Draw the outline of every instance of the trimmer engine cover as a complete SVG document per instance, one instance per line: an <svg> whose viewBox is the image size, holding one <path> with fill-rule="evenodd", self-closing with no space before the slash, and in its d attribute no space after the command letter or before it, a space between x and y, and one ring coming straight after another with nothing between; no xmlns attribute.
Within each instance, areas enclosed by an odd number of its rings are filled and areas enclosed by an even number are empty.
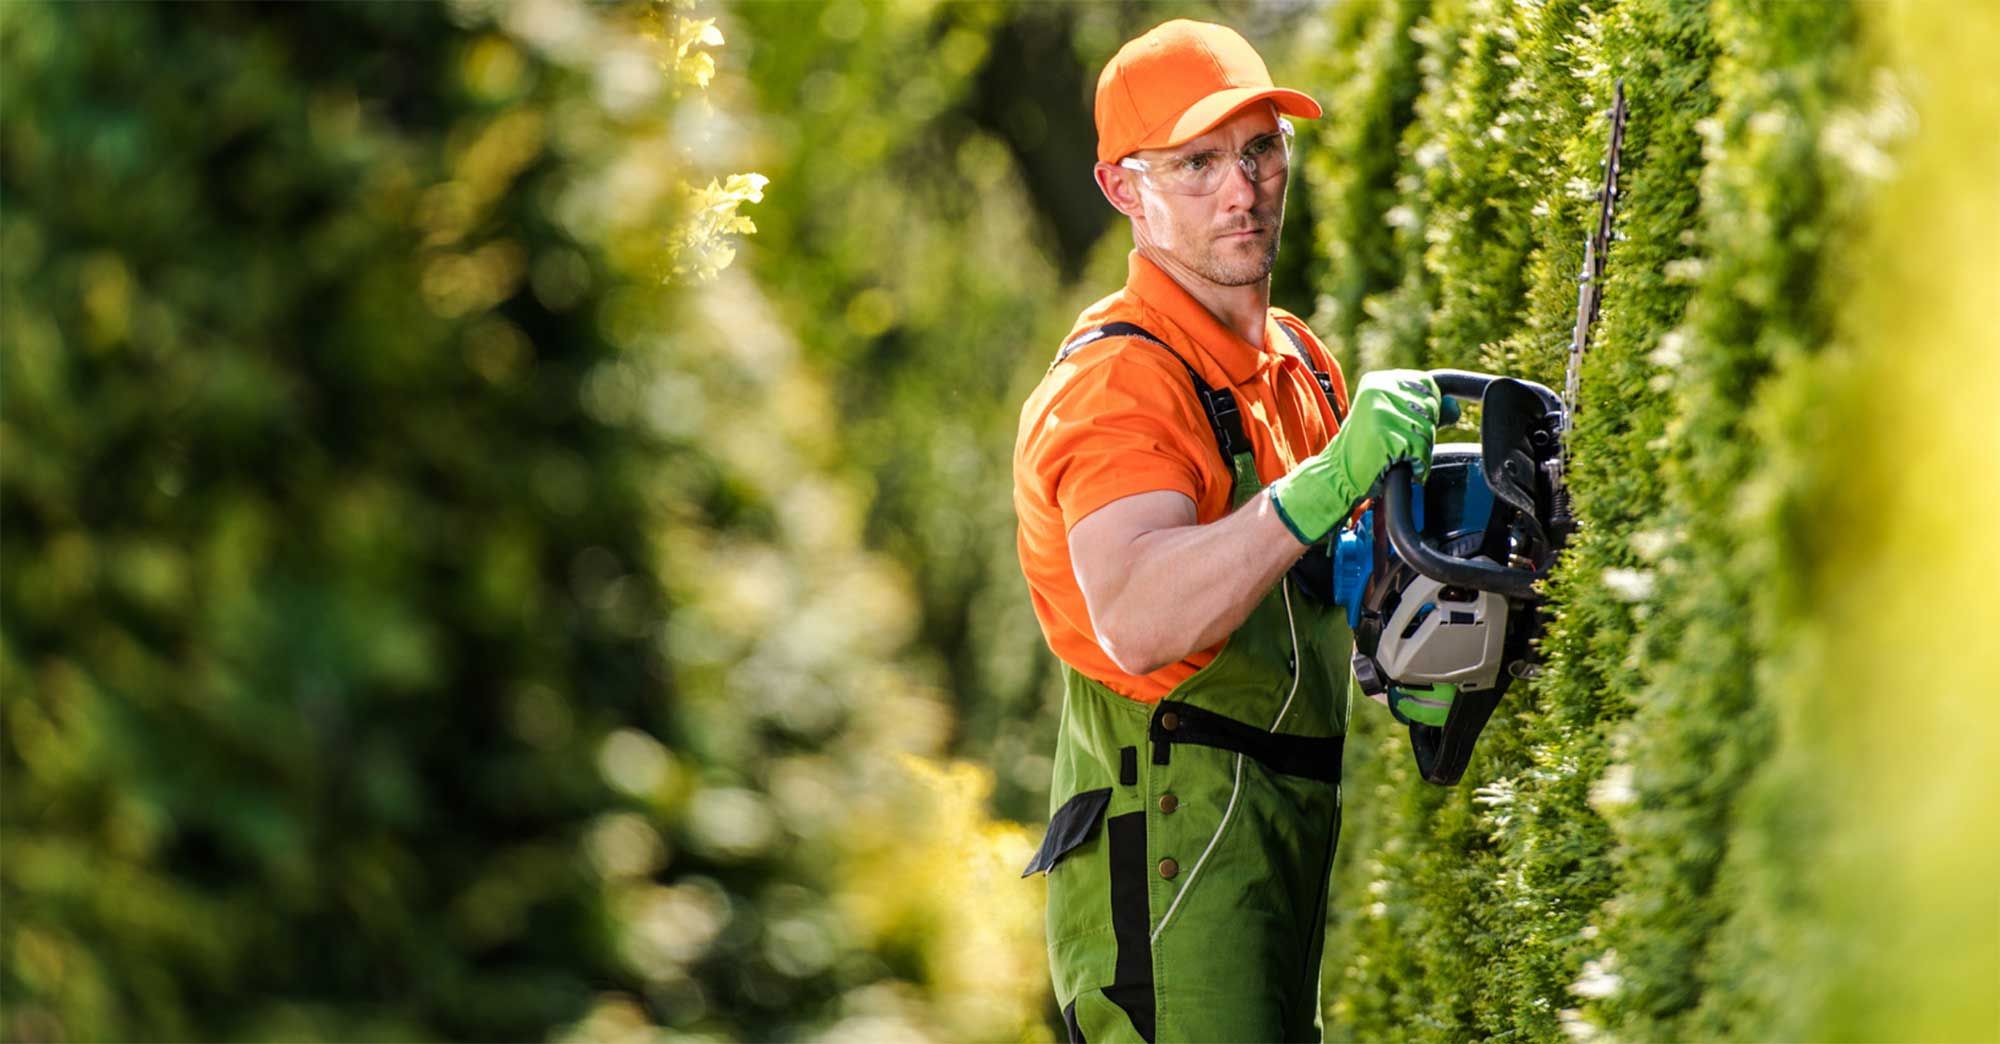
<svg viewBox="0 0 2000 1044"><path fill-rule="evenodd" d="M1561 402L1547 389L1529 382L1458 371L1434 372L1445 394L1481 401L1481 443L1446 443L1434 449L1425 483L1415 484L1408 464L1390 468L1366 512L1336 539L1332 572L1335 601L1346 607L1355 638L1354 673L1364 692L1387 705L1410 730L1414 755L1425 780L1447 786L1461 778L1478 735L1513 678L1532 674L1531 645L1538 624L1536 583L1551 565L1568 528L1552 493ZM1488 463L1500 461L1490 477Z"/></svg>

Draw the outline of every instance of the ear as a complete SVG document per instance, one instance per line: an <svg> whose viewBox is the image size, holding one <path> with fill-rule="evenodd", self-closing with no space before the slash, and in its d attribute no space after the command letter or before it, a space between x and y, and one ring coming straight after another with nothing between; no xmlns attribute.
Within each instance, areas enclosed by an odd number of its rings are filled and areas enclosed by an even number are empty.
<svg viewBox="0 0 2000 1044"><path fill-rule="evenodd" d="M1093 176L1101 192L1114 209L1129 217L1143 217L1144 211L1136 182L1137 172L1112 164L1100 162L1093 167Z"/></svg>

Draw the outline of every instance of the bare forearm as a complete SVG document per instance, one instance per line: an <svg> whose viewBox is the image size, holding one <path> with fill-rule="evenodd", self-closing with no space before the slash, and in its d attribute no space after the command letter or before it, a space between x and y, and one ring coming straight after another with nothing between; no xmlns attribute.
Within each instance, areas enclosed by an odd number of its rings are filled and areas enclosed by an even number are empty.
<svg viewBox="0 0 2000 1044"><path fill-rule="evenodd" d="M1267 495L1259 495L1229 516L1207 525L1189 525L1143 531L1131 540L1124 576L1104 605L1091 608L1100 643L1120 667L1134 674L1147 673L1220 641L1239 627L1270 588L1306 550L1277 515Z"/></svg>

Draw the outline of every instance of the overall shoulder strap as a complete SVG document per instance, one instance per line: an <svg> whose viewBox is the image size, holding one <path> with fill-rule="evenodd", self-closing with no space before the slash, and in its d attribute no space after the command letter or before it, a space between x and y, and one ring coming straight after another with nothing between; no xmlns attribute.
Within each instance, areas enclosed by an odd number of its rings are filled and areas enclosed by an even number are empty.
<svg viewBox="0 0 2000 1044"><path fill-rule="evenodd" d="M1330 374L1316 366L1312 355L1300 334L1291 326L1280 319L1277 324L1291 342L1295 351L1306 364L1320 387L1324 398L1334 415L1337 424L1344 423L1344 412L1335 394Z"/></svg>
<svg viewBox="0 0 2000 1044"><path fill-rule="evenodd" d="M1232 391L1212 389L1185 359L1163 340L1136 324L1121 321L1109 323L1077 335L1061 348L1055 360L1058 364L1077 350L1096 341L1111 337L1136 337L1165 349L1186 371L1207 417L1225 464L1234 472L1236 455L1252 453L1252 445L1242 425L1241 416Z"/></svg>

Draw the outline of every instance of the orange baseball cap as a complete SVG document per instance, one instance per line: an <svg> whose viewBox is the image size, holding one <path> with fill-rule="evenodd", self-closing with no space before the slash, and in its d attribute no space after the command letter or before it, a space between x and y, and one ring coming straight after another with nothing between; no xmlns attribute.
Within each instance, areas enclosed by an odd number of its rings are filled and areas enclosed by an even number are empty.
<svg viewBox="0 0 2000 1044"><path fill-rule="evenodd" d="M1100 74L1095 97L1095 121L1098 134L1098 160L1112 164L1141 149L1170 147L1198 137L1251 103L1269 98L1285 114L1311 120L1323 114L1320 105L1303 92L1273 86L1265 63L1246 39L1225 25L1178 19L1164 23L1123 45Z"/></svg>

